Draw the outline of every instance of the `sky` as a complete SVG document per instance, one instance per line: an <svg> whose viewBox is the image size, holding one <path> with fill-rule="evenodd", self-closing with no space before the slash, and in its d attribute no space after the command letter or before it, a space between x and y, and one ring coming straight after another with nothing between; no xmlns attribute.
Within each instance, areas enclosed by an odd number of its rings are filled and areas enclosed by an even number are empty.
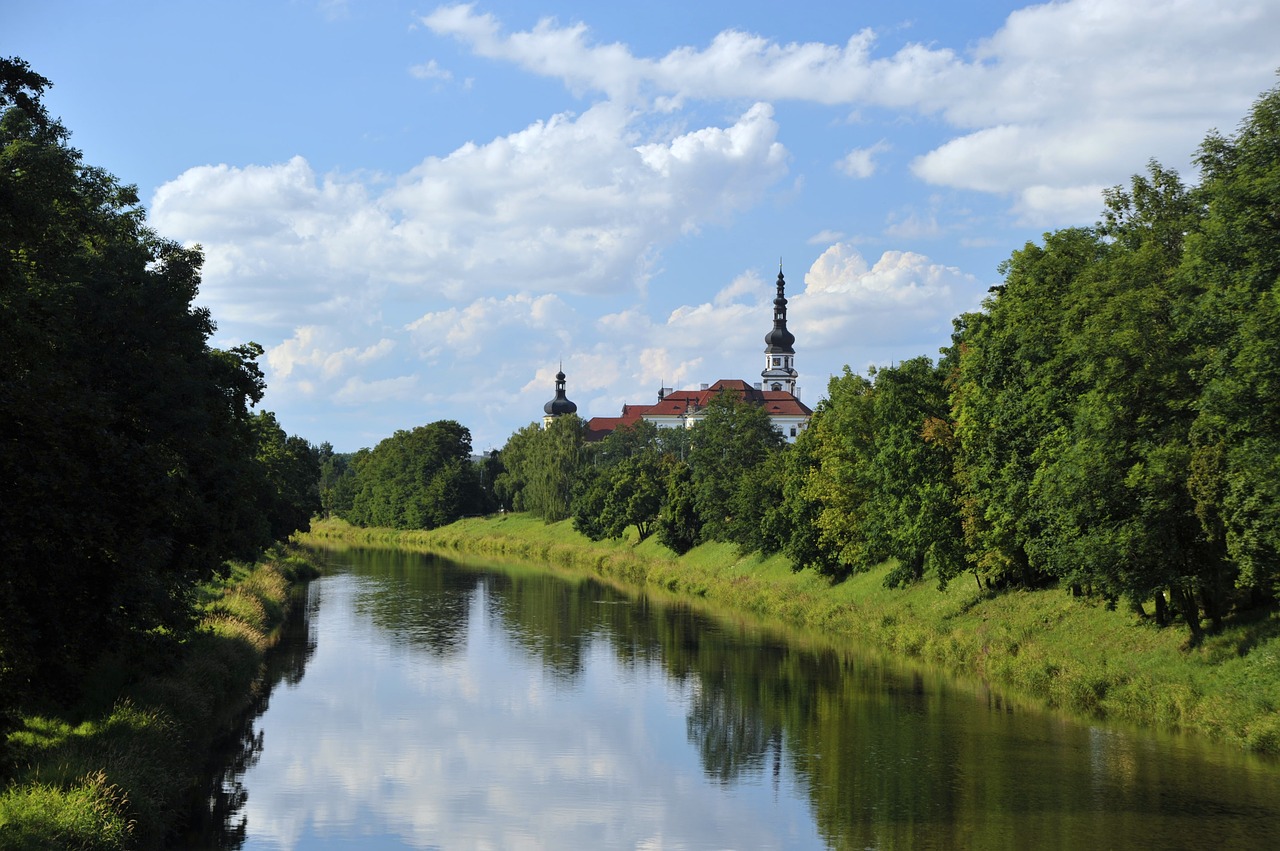
<svg viewBox="0 0 1280 851"><path fill-rule="evenodd" d="M501 447L515 430L540 419L560 368L581 416L617 416L624 402L653 402L659 387L693 388L725 377L759 381L779 267L785 275L802 401L816 407L832 375L939 353L957 315L979 308L1004 259L1048 231L1098 222L1106 188L1127 182L1153 159L1196 183L1195 150L1211 130L1231 135L1280 68L1280 3L1275 0L1065 0L1041 5L943 0L776 2L750 0L613 4L556 0L433 5L432 0L228 0L224 2L46 0L0 6L0 54L20 57L53 83L44 100L88 162L139 188L151 227L168 239L204 247L205 263L199 297L218 323L213 346L260 342L268 390L263 402L287 431L347 453L440 418L468 426L477 452Z"/></svg>

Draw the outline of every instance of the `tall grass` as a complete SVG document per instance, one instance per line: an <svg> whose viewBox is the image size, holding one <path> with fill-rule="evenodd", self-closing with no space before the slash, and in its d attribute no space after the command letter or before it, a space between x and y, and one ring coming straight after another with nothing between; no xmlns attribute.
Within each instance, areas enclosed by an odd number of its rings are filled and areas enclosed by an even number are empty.
<svg viewBox="0 0 1280 851"><path fill-rule="evenodd" d="M291 584L315 575L314 568L294 552L276 551L258 565L233 565L228 580L199 589L201 621L197 630L175 649L169 663L118 657L104 659L93 680L102 684L87 691L85 703L57 717L31 715L9 738L10 751L16 755L16 769L9 785L0 795L0 849L115 849L164 847L167 836L186 815L190 792L200 780L207 754L217 736L252 698L265 654L288 610ZM153 666L156 672L133 680L128 671Z"/></svg>
<svg viewBox="0 0 1280 851"><path fill-rule="evenodd" d="M1280 615L1272 610L1235 622L1193 648L1185 633L1056 589L989 594L969 583L954 582L941 592L931 580L906 589L885 589L883 581L892 564L833 584L811 572L793 573L786 558L739 554L730 544L705 544L678 558L651 539L592 543L566 523L548 524L523 514L470 519L424 533L359 529L334 521L314 525L307 542L400 547L530 562L639 587L655 588L823 634L872 649L926 662L1042 704L1080 715L1108 718L1153 728L1190 731L1257 752L1280 754Z"/></svg>

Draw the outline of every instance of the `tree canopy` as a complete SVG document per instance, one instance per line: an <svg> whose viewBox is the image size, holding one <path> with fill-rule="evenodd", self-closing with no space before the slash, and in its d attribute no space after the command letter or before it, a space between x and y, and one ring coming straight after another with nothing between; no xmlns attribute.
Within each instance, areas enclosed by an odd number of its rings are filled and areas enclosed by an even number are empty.
<svg viewBox="0 0 1280 851"><path fill-rule="evenodd" d="M0 59L0 364L0 572L0 700L8 705L40 691L70 688L87 660L127 638L159 630L179 634L189 625L193 586L220 571L227 558L254 556L275 538L306 524L318 504L313 453L303 440L286 437L271 415L251 413L265 389L254 343L219 351L208 344L215 327L208 310L192 305L200 282L201 252L161 238L147 228L135 188L84 162L65 128L45 111L41 97L50 84L20 59Z"/></svg>

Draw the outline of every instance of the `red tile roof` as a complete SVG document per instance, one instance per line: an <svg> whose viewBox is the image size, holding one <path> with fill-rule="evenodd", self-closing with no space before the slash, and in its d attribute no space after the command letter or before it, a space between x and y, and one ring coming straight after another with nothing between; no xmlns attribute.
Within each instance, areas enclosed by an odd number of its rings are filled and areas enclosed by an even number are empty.
<svg viewBox="0 0 1280 851"><path fill-rule="evenodd" d="M707 405L714 396L721 392L732 392L747 401L764 406L771 416L781 417L810 416L813 412L791 393L784 391L760 390L745 381L736 379L721 379L703 390L681 390L668 393L659 401L653 405L624 404L621 417L594 417L588 421L588 440L599 439L620 426L634 423L645 417L675 417L696 413Z"/></svg>

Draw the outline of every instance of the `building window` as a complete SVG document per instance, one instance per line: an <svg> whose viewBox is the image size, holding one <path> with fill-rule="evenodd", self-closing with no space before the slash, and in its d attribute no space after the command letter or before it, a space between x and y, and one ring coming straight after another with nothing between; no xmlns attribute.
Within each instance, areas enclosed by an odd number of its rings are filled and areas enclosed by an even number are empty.
<svg viewBox="0 0 1280 851"><path fill-rule="evenodd" d="M790 429L790 436L794 438L795 437L797 436L797 427L793 425Z"/></svg>

